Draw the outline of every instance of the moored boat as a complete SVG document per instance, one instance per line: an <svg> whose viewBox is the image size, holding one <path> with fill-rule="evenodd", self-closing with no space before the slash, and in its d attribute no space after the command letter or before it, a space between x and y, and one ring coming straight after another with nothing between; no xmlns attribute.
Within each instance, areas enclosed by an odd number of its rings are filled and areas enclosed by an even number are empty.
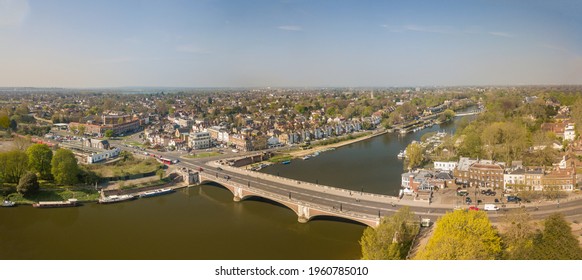
<svg viewBox="0 0 582 280"><path fill-rule="evenodd" d="M52 208L69 207L73 207L81 205L79 204L77 199L69 199L66 201L41 201L37 203L35 203L31 206L38 208Z"/></svg>
<svg viewBox="0 0 582 280"><path fill-rule="evenodd" d="M127 195L113 195L105 197L100 198L98 202L98 203L103 204L114 203L126 201L135 199L137 197L133 195L125 194Z"/></svg>
<svg viewBox="0 0 582 280"><path fill-rule="evenodd" d="M405 151L400 151L400 153L396 156L400 159L404 159L406 156L406 151L404 150Z"/></svg>
<svg viewBox="0 0 582 280"><path fill-rule="evenodd" d="M8 200L4 200L1 206L4 207L11 207L15 206L15 202Z"/></svg>
<svg viewBox="0 0 582 280"><path fill-rule="evenodd" d="M285 160L287 161L283 161L280 163L285 164L289 164L292 162L289 160Z"/></svg>
<svg viewBox="0 0 582 280"><path fill-rule="evenodd" d="M170 193L175 192L175 190L168 188L163 188L165 189L160 189L151 191L147 191L139 195L139 196L143 198L147 197L151 197L155 196L162 195Z"/></svg>

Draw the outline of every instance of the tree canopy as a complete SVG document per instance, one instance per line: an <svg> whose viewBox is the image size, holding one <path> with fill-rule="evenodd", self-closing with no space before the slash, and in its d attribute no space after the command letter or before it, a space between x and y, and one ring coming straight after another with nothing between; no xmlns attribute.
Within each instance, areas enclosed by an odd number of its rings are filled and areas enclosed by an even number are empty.
<svg viewBox="0 0 582 280"><path fill-rule="evenodd" d="M426 247L416 255L416 259L453 260L481 260L496 259L500 257L501 251L501 240L496 230L491 225L485 212L481 211L455 211L446 214L437 220L435 229L433 235L428 242Z"/></svg>
<svg viewBox="0 0 582 280"><path fill-rule="evenodd" d="M554 213L544 220L544 228L542 232L538 233L534 241L534 247L531 259L550 260L582 260L582 249L579 244L579 242L572 232L571 227L565 219L563 213Z"/></svg>
<svg viewBox="0 0 582 280"><path fill-rule="evenodd" d="M389 217L384 217L381 221L379 226L375 229L368 227L364 232L360 242L362 253L362 258L368 260L394 260L405 259L415 237L419 230L419 225L415 214L407 207L402 207L395 214Z"/></svg>
<svg viewBox="0 0 582 280"><path fill-rule="evenodd" d="M70 150L62 149L58 149L55 153L52 159L51 164L51 171L56 183L64 185L69 185L77 183L78 179L77 176L79 173L79 168L76 159L74 155Z"/></svg>
<svg viewBox="0 0 582 280"><path fill-rule="evenodd" d="M39 190L39 182L38 182L36 174L32 172L28 172L20 178L19 182L17 186L17 190L20 194L27 195L35 192Z"/></svg>
<svg viewBox="0 0 582 280"><path fill-rule="evenodd" d="M28 158L25 152L17 149L2 153L0 153L0 174L5 182L12 183L18 183L20 179L26 172L28 168Z"/></svg>
<svg viewBox="0 0 582 280"><path fill-rule="evenodd" d="M406 153L408 162L408 168L411 169L416 167L422 164L423 160L423 151L422 146L418 143L414 142L414 143L409 144L406 149Z"/></svg>
<svg viewBox="0 0 582 280"><path fill-rule="evenodd" d="M43 144L32 144L26 151L28 158L29 164L31 169L38 173L42 179L51 179L51 163L53 155L52 151L47 145Z"/></svg>

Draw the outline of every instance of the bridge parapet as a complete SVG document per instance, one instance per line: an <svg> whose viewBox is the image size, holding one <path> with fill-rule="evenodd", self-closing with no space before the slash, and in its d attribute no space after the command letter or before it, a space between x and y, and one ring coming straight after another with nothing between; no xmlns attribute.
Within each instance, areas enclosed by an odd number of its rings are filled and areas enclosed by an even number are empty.
<svg viewBox="0 0 582 280"><path fill-rule="evenodd" d="M286 196L247 186L225 179L207 174L203 173L199 174L201 183L210 181L220 184L229 190L233 195L233 200L238 202L253 196L265 198L281 204L294 211L297 214L299 223L305 223L313 219L314 217L323 216L337 217L355 221L375 228L379 223L379 217L372 215L367 215L350 211L341 210L336 208L308 202L288 196Z"/></svg>

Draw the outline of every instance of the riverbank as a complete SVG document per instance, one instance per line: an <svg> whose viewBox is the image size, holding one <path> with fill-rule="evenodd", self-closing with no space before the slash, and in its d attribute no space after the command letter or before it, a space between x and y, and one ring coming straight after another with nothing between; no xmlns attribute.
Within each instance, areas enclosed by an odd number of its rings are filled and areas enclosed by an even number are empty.
<svg viewBox="0 0 582 280"><path fill-rule="evenodd" d="M325 145L316 146L310 149L305 150L301 150L290 152L289 155L295 158L303 157L304 156L325 150L338 148L347 145L362 141L381 135L388 133L388 131L384 129L380 129L378 130L374 130L371 134L365 135L358 137L358 135L365 134L366 132L354 135L356 138Z"/></svg>

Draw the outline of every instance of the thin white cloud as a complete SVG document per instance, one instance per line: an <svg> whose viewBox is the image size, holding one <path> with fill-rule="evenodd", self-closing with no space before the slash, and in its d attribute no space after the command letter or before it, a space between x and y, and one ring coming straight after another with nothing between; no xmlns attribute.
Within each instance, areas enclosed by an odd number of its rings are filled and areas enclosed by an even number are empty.
<svg viewBox="0 0 582 280"><path fill-rule="evenodd" d="M419 32L435 33L448 34L455 33L455 30L449 26L438 26L434 25L432 26L412 25L405 25L404 28L405 30Z"/></svg>
<svg viewBox="0 0 582 280"><path fill-rule="evenodd" d="M179 52L189 53L204 54L208 53L210 52L206 50L197 46L194 44L186 44L182 45L178 45L176 48L176 51Z"/></svg>
<svg viewBox="0 0 582 280"><path fill-rule="evenodd" d="M511 38L515 37L514 36L506 32L499 32L491 31L487 33L494 36L502 37Z"/></svg>
<svg viewBox="0 0 582 280"><path fill-rule="evenodd" d="M301 31L303 30L301 26L293 25L284 25L282 26L278 26L277 28L282 30L289 31Z"/></svg>
<svg viewBox="0 0 582 280"><path fill-rule="evenodd" d="M0 0L0 28L7 27L16 27L21 25L24 21L29 13L30 8L29 5L28 0Z"/></svg>
<svg viewBox="0 0 582 280"><path fill-rule="evenodd" d="M402 27L387 25L388 24L382 24L381 27L391 32L399 33L404 31Z"/></svg>

